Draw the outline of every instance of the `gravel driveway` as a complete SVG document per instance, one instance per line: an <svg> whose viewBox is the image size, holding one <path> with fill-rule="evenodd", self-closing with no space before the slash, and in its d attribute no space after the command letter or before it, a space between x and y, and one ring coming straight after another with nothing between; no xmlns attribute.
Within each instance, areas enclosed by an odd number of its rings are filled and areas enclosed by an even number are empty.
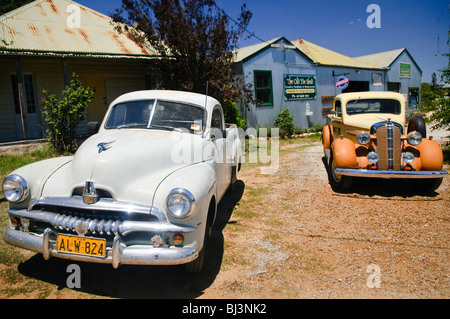
<svg viewBox="0 0 450 319"><path fill-rule="evenodd" d="M322 162L323 151L320 142L307 142L299 138L293 144L284 145L280 152L280 168L275 175L261 175L259 166L247 166L240 175L242 196L224 230L224 256L221 269L211 286L206 289L202 297L209 298L444 298L450 298L449 273L449 221L450 215L449 180L448 175L438 190L432 194L420 194L408 182L397 180L357 180L353 188L347 193L335 193L328 183L326 170Z"/></svg>

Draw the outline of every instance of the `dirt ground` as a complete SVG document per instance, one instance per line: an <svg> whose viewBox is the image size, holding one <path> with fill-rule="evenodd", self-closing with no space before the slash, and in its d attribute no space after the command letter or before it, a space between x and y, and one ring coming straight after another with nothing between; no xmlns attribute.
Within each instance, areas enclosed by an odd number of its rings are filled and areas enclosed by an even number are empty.
<svg viewBox="0 0 450 319"><path fill-rule="evenodd" d="M320 143L303 145L293 144L281 150L280 169L275 175L260 175L257 167L244 171L240 178L246 184L240 204L246 201L255 189L267 190L259 193L260 200L254 205L254 218L239 217L239 204L231 220L246 230L224 231L224 240L227 244L225 255L233 255L236 262L220 272L215 281L202 297L261 298L450 298L449 273L449 177L445 178L440 188L434 194L422 194L416 191L409 182L394 180L358 180L348 193L338 193L333 191L328 183L325 167L321 160L323 153Z"/></svg>
<svg viewBox="0 0 450 319"><path fill-rule="evenodd" d="M188 274L182 266L161 267L122 266L114 271L111 266L81 263L81 288L67 289L67 266L73 262L55 259L45 262L41 256L22 251L23 258L15 264L0 264L0 298L206 298L210 299L231 298L268 299L329 298L450 298L449 274L449 229L450 207L449 176L445 177L439 189L431 194L424 194L415 190L409 182L396 180L357 180L350 191L343 193L333 191L328 183L321 144L318 139L296 139L289 143L281 143L279 170L273 174L261 174L261 165L245 164L241 172L234 192L228 193L219 206L220 212L207 253L207 260L204 271L198 274Z"/></svg>

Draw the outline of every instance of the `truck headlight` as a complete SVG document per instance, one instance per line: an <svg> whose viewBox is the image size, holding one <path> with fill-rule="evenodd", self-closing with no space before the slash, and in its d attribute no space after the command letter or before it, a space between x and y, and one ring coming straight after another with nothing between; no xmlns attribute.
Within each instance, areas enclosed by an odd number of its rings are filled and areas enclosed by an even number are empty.
<svg viewBox="0 0 450 319"><path fill-rule="evenodd" d="M177 218L184 218L188 216L192 212L194 203L195 203L195 199L193 195L187 190L182 188L178 188L172 190L167 198L166 203L169 213L173 216Z"/></svg>
<svg viewBox="0 0 450 319"><path fill-rule="evenodd" d="M3 182L2 187L3 192L5 199L11 202L18 203L23 202L28 196L29 191L28 190L28 186L24 178L19 175L13 174L8 176L7 176Z"/></svg>
<svg viewBox="0 0 450 319"><path fill-rule="evenodd" d="M368 161L373 164L376 164L378 162L379 158L378 154L377 153L372 151L373 152L370 152L367 156Z"/></svg>
<svg viewBox="0 0 450 319"><path fill-rule="evenodd" d="M410 133L407 138L408 139L408 143L414 146L415 146L419 145L422 141L422 136L419 132L415 131L415 132Z"/></svg>
<svg viewBox="0 0 450 319"><path fill-rule="evenodd" d="M360 132L357 136L357 142L362 145L367 145L370 141L370 137L369 133L365 132Z"/></svg>
<svg viewBox="0 0 450 319"><path fill-rule="evenodd" d="M415 158L414 154L410 152L405 152L403 155L403 161L407 164L412 164L410 163L414 162ZM420 136L420 133L419 134Z"/></svg>

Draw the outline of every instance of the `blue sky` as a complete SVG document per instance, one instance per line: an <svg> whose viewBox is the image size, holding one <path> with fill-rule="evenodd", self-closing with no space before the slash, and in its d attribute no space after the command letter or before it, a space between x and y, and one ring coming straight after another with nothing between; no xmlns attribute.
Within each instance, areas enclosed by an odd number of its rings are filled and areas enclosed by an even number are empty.
<svg viewBox="0 0 450 319"><path fill-rule="evenodd" d="M353 57L397 49L406 47L423 71L422 82L430 82L432 73L447 66L448 58L441 55L450 52L447 42L450 25L449 16L450 1L444 0L343 0L337 1L323 0L216 0L217 4L233 18L238 18L241 6L245 1L248 9L254 14L247 29L254 33L259 39L268 40L281 36L291 40L301 38L342 54ZM74 0L79 3L102 13L108 15L121 5L121 0ZM381 28L369 28L365 22L372 12L367 12L367 7L371 4L379 5ZM255 37L241 41L241 47L259 42Z"/></svg>

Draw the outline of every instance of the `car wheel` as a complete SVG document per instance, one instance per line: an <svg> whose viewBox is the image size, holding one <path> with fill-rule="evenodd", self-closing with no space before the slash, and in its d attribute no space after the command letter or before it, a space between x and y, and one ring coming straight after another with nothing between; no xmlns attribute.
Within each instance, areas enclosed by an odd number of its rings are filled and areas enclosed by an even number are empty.
<svg viewBox="0 0 450 319"><path fill-rule="evenodd" d="M328 168L329 166L329 173L328 171L330 185L331 185L333 189L341 190L342 191L347 190L351 187L352 183L352 177L350 176L343 176L335 173L334 171L336 167L336 166L333 155L333 151L331 150L330 154L330 158Z"/></svg>
<svg viewBox="0 0 450 319"><path fill-rule="evenodd" d="M420 133L425 140L426 136L426 127L425 122L422 116L416 115L414 115L414 116L410 118L408 125L408 130L407 128L408 133L414 131L416 131Z"/></svg>

